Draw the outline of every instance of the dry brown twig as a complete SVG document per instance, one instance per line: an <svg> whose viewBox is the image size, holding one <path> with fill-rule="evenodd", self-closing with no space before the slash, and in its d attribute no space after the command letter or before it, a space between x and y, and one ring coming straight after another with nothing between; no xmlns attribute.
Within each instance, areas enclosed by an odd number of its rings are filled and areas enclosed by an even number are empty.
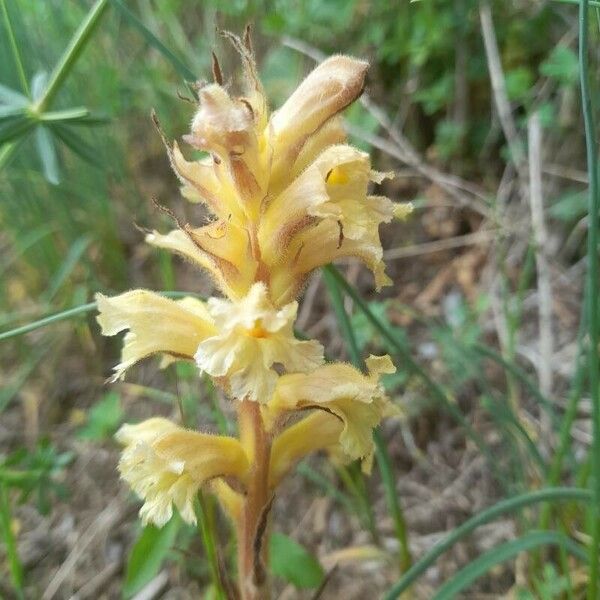
<svg viewBox="0 0 600 600"><path fill-rule="evenodd" d="M539 297L539 347L540 353L538 365L538 372L541 392L548 397L552 390L552 366L553 346L552 323L552 292L550 270L547 254L548 238L544 216L542 181L542 141L539 115L536 111L528 121L530 198L531 222L533 233ZM551 423L545 423L549 427Z"/></svg>

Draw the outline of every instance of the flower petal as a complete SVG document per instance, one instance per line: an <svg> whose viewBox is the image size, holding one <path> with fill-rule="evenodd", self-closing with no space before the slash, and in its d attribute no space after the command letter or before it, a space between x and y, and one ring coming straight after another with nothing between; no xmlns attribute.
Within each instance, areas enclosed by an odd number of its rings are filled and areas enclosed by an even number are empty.
<svg viewBox="0 0 600 600"><path fill-rule="evenodd" d="M292 148L315 131L329 119L341 111L358 98L363 89L368 63L351 57L336 55L328 58L315 68L298 87L281 108L273 114L270 121L277 148L283 145Z"/></svg>
<svg viewBox="0 0 600 600"><path fill-rule="evenodd" d="M304 457L313 452L328 448L338 442L344 426L341 420L335 416L324 411L315 411L287 428L273 440L269 473L269 484L271 488L275 488L296 463Z"/></svg>
<svg viewBox="0 0 600 600"><path fill-rule="evenodd" d="M146 241L154 246L172 251L190 260L202 268L206 269L213 277L216 283L227 296L234 298L240 298L245 295L254 279L257 268L257 264L252 255L246 230L226 221L220 221L203 227L172 230L166 236L155 231L147 235Z"/></svg>
<svg viewBox="0 0 600 600"><path fill-rule="evenodd" d="M192 358L201 341L214 334L215 330L212 320L202 301L190 297L175 301L146 290L135 290L113 297L107 297L101 294L96 295L99 313L97 319L104 335L111 336L128 329L124 339L121 361L114 369L113 381L123 377L126 370L136 362L157 353L163 353L174 357L188 359Z"/></svg>
<svg viewBox="0 0 600 600"><path fill-rule="evenodd" d="M254 284L245 298L236 303L214 298L209 301L207 307L214 321L219 324L219 332L199 344L195 357L199 367L213 377L226 377L232 397L239 399L247 398L254 401L267 402L274 388L278 375L273 366L280 363L285 370L302 371L310 370L323 363L323 348L317 341L299 341L294 337L293 326L297 310L297 303L293 302L280 309L275 308L269 299L266 286L260 282Z"/></svg>
<svg viewBox="0 0 600 600"><path fill-rule="evenodd" d="M325 365L310 373L284 375L279 379L272 399L267 408L268 419L273 422L282 411L290 411L311 408L326 410L339 418L344 423L339 439L342 450L352 459L368 457L373 452L372 431L384 417L393 412L393 408L378 381L381 374L391 372L393 366L389 357L369 357L368 361L369 375L365 375L350 365L335 363Z"/></svg>
<svg viewBox="0 0 600 600"><path fill-rule="evenodd" d="M144 502L139 514L144 524L151 522L160 527L171 518L173 504L177 507L183 519L189 523L195 523L196 519L193 507L193 502L199 488L206 482L217 477L232 476L244 481L249 467L248 459L240 443L234 438L210 435L184 429L165 419L151 419L136 425L124 425L117 434L117 439L125 445L119 464L121 476Z"/></svg>

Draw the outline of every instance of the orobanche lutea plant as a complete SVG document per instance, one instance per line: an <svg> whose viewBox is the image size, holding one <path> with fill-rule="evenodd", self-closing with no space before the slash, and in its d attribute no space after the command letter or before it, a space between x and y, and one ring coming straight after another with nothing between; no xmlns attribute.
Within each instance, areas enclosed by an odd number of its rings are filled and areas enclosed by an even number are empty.
<svg viewBox="0 0 600 600"><path fill-rule="evenodd" d="M121 359L112 380L120 379L134 363L155 354L163 355L163 365L176 360L195 361L200 373L207 373L237 407L238 438L187 429L159 416L121 428L116 437L123 447L118 471L142 501L141 521L161 527L171 519L174 505L187 523L196 523L194 503L201 486L210 488L237 531L239 596L244 600L269 598L265 533L268 529L270 508L278 485L300 459L323 448L349 460L362 459L364 471L369 471L373 453L372 431L384 417L394 411L379 382L380 375L395 371L389 356L369 356L366 375L346 363L324 363L324 351L319 341L295 339L293 328L298 306L296 299L312 271L341 257L357 257L372 269L377 287L390 283L384 271L378 225L406 213L409 207L368 193L369 182L380 182L390 175L372 170L368 154L348 145L339 114L362 94L368 63L342 55L330 57L312 71L280 109L270 114L247 34L243 40L225 32L241 56L244 70L244 96L233 97L223 83L219 62L213 61L214 83L198 86L198 108L184 142L209 154L201 160L187 161L177 143L166 143L170 162L182 185L183 197L206 205L214 220L200 227L180 224L178 228L165 234L154 231L145 238L150 244L180 254L208 272L224 296L201 301L191 296L176 301L146 290L129 291L113 298L98 294L99 322L104 336L126 331Z"/></svg>

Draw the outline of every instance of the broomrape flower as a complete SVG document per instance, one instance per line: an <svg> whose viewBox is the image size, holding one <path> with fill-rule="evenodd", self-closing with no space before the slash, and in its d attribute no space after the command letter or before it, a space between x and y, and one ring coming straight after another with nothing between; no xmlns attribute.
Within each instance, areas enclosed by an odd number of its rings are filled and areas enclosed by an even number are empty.
<svg viewBox="0 0 600 600"><path fill-rule="evenodd" d="M280 309L275 309L268 297L266 286L262 283L255 283L246 297L237 304L217 298L208 299L207 308L214 321L223 324L218 334L201 342L195 354L195 359L200 369L212 376L227 379L230 393L234 398L244 398L260 402L267 402L275 386L278 376L273 367L277 363L290 372L307 372L323 363L323 347L316 341L299 341L294 337L293 326L297 311L297 302L290 303Z"/></svg>
<svg viewBox="0 0 600 600"><path fill-rule="evenodd" d="M373 271L377 288L390 283L384 271L378 226L396 216L405 217L411 205L395 205L386 197L369 195L369 182L379 183L391 174L372 171L369 155L346 144L346 136L338 114L358 97L363 90L368 63L348 56L333 56L317 67L278 110L270 115L250 47L229 35L242 57L245 76L244 95L234 97L223 85L220 67L215 63L215 82L201 87L198 92L199 107L185 142L209 155L201 160L187 161L177 143L170 144L163 135L173 169L182 183L182 194L190 201L203 203L214 219L211 223L197 228L186 224L166 234L155 231L146 237L150 244L176 252L208 271L224 294L234 300L242 299L256 281L264 282L274 306L283 306L295 298L312 271L339 258L356 256Z"/></svg>
<svg viewBox="0 0 600 600"><path fill-rule="evenodd" d="M175 505L183 519L190 524L196 524L193 502L201 485L216 477L232 476L243 480L249 470L249 462L241 445L235 438L205 434L184 429L163 418L152 418L135 425L123 425L116 435L117 440L125 447L119 463L121 476L144 502L140 513L143 524L152 523L160 527L170 520Z"/></svg>
<svg viewBox="0 0 600 600"><path fill-rule="evenodd" d="M366 376L350 365L333 363L323 366L308 374L290 374L282 376L277 383L274 395L266 407L264 413L267 426L276 429L278 422L293 412L315 409L314 413L304 418L275 438L270 476L277 482L296 461L314 450L337 447L348 460L363 459L363 470L369 471L374 450L372 432L384 417L398 414L398 410L390 403L379 381L382 374L396 372L389 355L379 357L371 355L366 361L368 372Z"/></svg>
<svg viewBox="0 0 600 600"><path fill-rule="evenodd" d="M386 416L397 413L380 384L381 375L395 370L388 356L367 358L367 375L347 364L324 364L324 349L317 340L297 340L293 328L298 309L297 296L313 270L342 257L356 257L371 268L378 288L391 282L385 273L378 229L381 223L406 216L412 208L369 193L370 183L380 183L391 174L373 171L368 154L349 146L338 114L361 95L368 63L346 56L332 56L316 68L278 110L270 114L249 42L226 33L242 57L245 79L243 95L235 96L225 87L218 61L213 61L214 83L198 88L198 108L184 142L208 154L200 160L186 160L177 142L166 144L170 161L188 201L204 204L213 219L200 227L181 223L169 233L150 232L145 239L152 245L176 252L207 271L224 296L203 301L191 296L175 301L148 290L133 290L114 297L96 295L102 334L110 336L125 332L120 362L114 368L113 380L122 379L131 366L150 356L160 355L162 367L175 360L193 361L236 402L239 438L192 431L162 418L152 418L135 425L124 425L116 435L123 448L118 471L142 501L141 521L162 526L171 518L174 506L188 523L195 523L194 501L199 489L208 484L234 522L238 538L239 587L241 600L268 598L268 585L262 564L267 559L262 538L274 489L299 459L319 449L341 454L348 460L360 459L368 473L373 457L372 431Z"/></svg>

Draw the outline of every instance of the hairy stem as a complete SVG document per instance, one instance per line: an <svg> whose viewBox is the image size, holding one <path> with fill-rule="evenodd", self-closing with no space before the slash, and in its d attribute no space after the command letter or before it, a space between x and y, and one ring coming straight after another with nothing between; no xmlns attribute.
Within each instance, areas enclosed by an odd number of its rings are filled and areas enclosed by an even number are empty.
<svg viewBox="0 0 600 600"><path fill-rule="evenodd" d="M245 400L239 403L238 416L240 438L252 462L252 466L247 485L246 495L238 524L238 572L241 600L268 600L270 596L269 591L269 584L265 568L267 557L266 535L271 499L268 483L271 443L271 439L264 426L258 403Z"/></svg>

